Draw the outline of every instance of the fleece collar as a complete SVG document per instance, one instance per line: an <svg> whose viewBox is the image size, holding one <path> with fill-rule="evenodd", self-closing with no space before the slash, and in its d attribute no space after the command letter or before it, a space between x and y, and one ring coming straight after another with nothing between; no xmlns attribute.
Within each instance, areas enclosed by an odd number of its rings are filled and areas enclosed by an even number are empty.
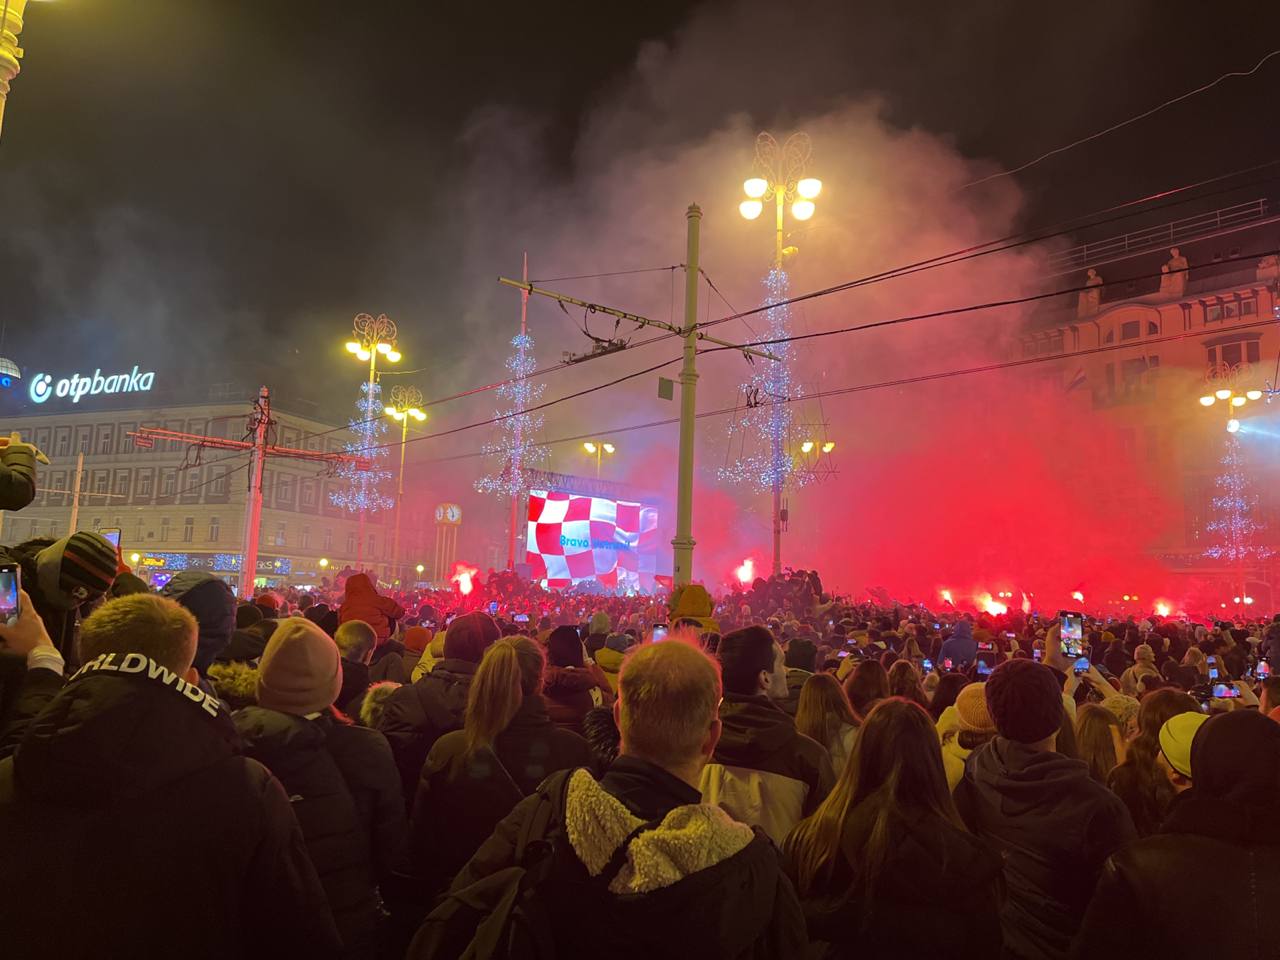
<svg viewBox="0 0 1280 960"><path fill-rule="evenodd" d="M749 845L755 835L750 827L736 821L716 805L699 803L676 807L668 813L657 828L639 834L629 846L626 863L608 887L614 894L641 894L664 888L731 858ZM579 769L570 778L565 807L565 823L571 846L592 877L600 875L621 843L644 822L630 813L620 801L605 791L589 773Z"/></svg>

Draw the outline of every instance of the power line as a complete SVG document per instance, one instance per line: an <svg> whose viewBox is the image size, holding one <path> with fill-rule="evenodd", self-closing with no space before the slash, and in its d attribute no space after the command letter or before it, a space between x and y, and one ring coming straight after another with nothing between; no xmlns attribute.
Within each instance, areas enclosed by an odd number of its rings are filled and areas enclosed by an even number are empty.
<svg viewBox="0 0 1280 960"><path fill-rule="evenodd" d="M673 271L680 268L682 264L671 265L671 266L625 270L592 274L546 278L542 279L531 279L527 282L534 284L588 279L592 279L660 272Z"/></svg>
<svg viewBox="0 0 1280 960"><path fill-rule="evenodd" d="M1151 116L1173 105L1211 89L1229 78L1247 77L1257 72L1267 61L1280 54L1280 49L1267 53L1248 71L1233 71L1223 74L1214 80L1179 96L1169 99L1146 111L1065 145L1053 149L1011 170L995 173L963 185L961 189L966 189L986 182L1018 173L1049 158L1099 138Z"/></svg>

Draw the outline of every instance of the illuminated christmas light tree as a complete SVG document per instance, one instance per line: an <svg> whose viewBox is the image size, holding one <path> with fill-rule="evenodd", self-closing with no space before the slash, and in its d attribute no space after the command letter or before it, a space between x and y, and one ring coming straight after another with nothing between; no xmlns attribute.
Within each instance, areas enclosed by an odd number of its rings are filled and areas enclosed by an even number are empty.
<svg viewBox="0 0 1280 960"><path fill-rule="evenodd" d="M495 414L500 417L498 437L483 447L483 452L495 461L496 470L474 481L477 491L507 497L518 497L529 487L529 472L545 461L548 449L536 441L544 422L540 412L524 412L541 401L544 385L529 378L536 368L533 352L534 340L527 332L520 332L510 340L514 351L505 364L511 377L497 389L497 393L507 404Z"/></svg>
<svg viewBox="0 0 1280 960"><path fill-rule="evenodd" d="M751 379L744 385L746 401L744 410L731 420L729 429L731 445L735 434L739 437L739 455L717 471L723 481L751 486L758 491L772 490L776 486L800 486L812 479L812 472L798 471L789 450L789 440L793 424L792 404L803 392L792 378L793 344L783 340L791 335L791 310L784 302L789 296L789 279L784 269L774 268L765 278L766 329L754 342L767 344L767 349L777 357L777 361L756 361Z"/></svg>
<svg viewBox="0 0 1280 960"><path fill-rule="evenodd" d="M379 462L385 459L388 452L379 442L388 428L383 414L380 383L361 383L361 397L357 404L358 415L348 422L352 438L344 446L346 453L370 459L372 465L369 470L360 470L347 463L338 468L338 476L347 481L347 485L330 493L330 499L333 504L352 513L374 512L389 508L393 502L391 498L383 494L380 488L392 476L389 470L379 468Z"/></svg>
<svg viewBox="0 0 1280 960"><path fill-rule="evenodd" d="M1226 452L1221 461L1223 472L1215 479L1216 495L1210 500L1216 515L1205 527L1207 532L1216 536L1217 541L1204 551L1205 557L1235 563L1264 559L1273 552L1257 544L1258 535L1264 530L1253 518L1257 505L1257 496L1252 494L1244 468L1241 446L1236 434L1228 434Z"/></svg>

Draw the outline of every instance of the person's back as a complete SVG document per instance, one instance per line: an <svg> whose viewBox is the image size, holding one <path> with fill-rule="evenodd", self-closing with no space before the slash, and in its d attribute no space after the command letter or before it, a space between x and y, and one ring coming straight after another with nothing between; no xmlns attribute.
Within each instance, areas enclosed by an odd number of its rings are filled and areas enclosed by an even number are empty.
<svg viewBox="0 0 1280 960"><path fill-rule="evenodd" d="M801 896L811 940L829 946L823 957L865 960L927 957L998 958L1002 939L999 913L1002 883L1002 858L987 844L962 828L953 807L932 720L917 703L894 697L874 707L860 731L858 751L827 800L789 835L784 848L787 870Z"/></svg>
<svg viewBox="0 0 1280 960"><path fill-rule="evenodd" d="M1105 859L1136 834L1128 813L1121 801L1089 776L1087 765L1053 751L1064 713L1058 680L1049 668L1030 660L1014 659L999 665L985 683L988 710L999 735L971 754L954 795L957 808L970 831L994 841L1005 857L1008 896L1002 916L1006 954L1026 960L1053 960L1066 955Z"/></svg>
<svg viewBox="0 0 1280 960"><path fill-rule="evenodd" d="M464 730L450 732L436 740L423 767L412 811L413 873L424 882L429 895L443 890L512 808L554 772L589 765L591 755L587 742L579 735L553 724L540 694L545 666L540 646L526 637L504 638L488 648L469 691Z"/></svg>
<svg viewBox="0 0 1280 960"><path fill-rule="evenodd" d="M781 843L794 824L817 808L834 783L834 772L826 746L798 733L794 720L772 701L787 694L783 653L765 628L749 627L723 636L717 652L724 678L724 695L719 714L723 729L712 761L703 768L700 782L704 800L724 807L734 818L762 827L776 843Z"/></svg>
<svg viewBox="0 0 1280 960"><path fill-rule="evenodd" d="M330 709L341 687L341 661L336 643L310 621L299 617L282 620L267 646L258 671L256 705L239 710L233 719L245 742L247 755L264 763L280 779L288 793L341 936L346 957L373 957L381 922L376 885L403 865L407 828L396 769L384 737L376 731L357 727L335 716Z"/></svg>
<svg viewBox="0 0 1280 960"><path fill-rule="evenodd" d="M196 620L173 601L140 593L108 602L84 622L80 644L86 663L32 723L13 757L0 761L0 895L4 957L222 957L336 956L339 939L285 790L262 764L238 755L236 731L217 701L195 685Z"/></svg>
<svg viewBox="0 0 1280 960"><path fill-rule="evenodd" d="M555 858L550 875L538 889L539 902L548 909L555 956L591 955L626 960L668 955L713 960L720 958L797 958L805 955L806 940L799 905L769 840L715 806L701 802L697 786L699 769L713 750L720 726L716 710L721 690L714 662L693 646L669 641L640 648L623 667L617 711L622 738L622 755L598 782L585 769L560 777L550 835ZM514 864L516 839L545 800L537 794L520 802L458 876L451 890L456 894ZM421 935L407 956L415 960L445 956L425 952Z"/></svg>
<svg viewBox="0 0 1280 960"><path fill-rule="evenodd" d="M405 611L393 598L378 595L367 574L357 573L347 580L344 599L339 609L339 623L345 623L352 620L362 620L372 627L379 641L384 641L391 635L392 621L404 617Z"/></svg>
<svg viewBox="0 0 1280 960"><path fill-rule="evenodd" d="M461 729L470 685L485 649L498 639L501 632L492 618L481 612L472 612L456 618L446 630L442 660L436 663L433 669L412 684L404 685L388 698L378 729L386 736L395 757L407 803L412 803L421 770L431 748L439 737L448 732Z"/></svg>
<svg viewBox="0 0 1280 960"><path fill-rule="evenodd" d="M1109 859L1074 946L1074 955L1087 960L1149 956L1170 960L1205 956L1206 950L1221 957L1276 956L1273 906L1280 901L1280 833L1275 829L1280 795L1280 724L1248 709L1219 715L1202 723L1189 744L1190 789L1178 797L1160 832L1128 845ZM1191 726L1184 714L1168 723ZM1172 759L1173 768L1184 766L1180 759Z"/></svg>
<svg viewBox="0 0 1280 960"><path fill-rule="evenodd" d="M950 660L954 669L961 670L974 660L977 650L977 643L973 636L972 624L964 620L960 620L954 626L951 634L942 644L940 651L940 656L943 662Z"/></svg>

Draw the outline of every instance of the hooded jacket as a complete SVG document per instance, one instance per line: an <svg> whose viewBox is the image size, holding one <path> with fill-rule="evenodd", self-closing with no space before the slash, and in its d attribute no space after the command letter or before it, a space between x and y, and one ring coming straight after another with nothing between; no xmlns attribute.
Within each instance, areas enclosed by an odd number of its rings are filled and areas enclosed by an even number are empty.
<svg viewBox="0 0 1280 960"><path fill-rule="evenodd" d="M582 721L590 710L612 700L612 692L607 678L597 665L590 664L584 667L567 667L547 666L544 676L543 696L546 702L546 709L553 723L565 729L578 733L582 733Z"/></svg>
<svg viewBox="0 0 1280 960"><path fill-rule="evenodd" d="M0 447L0 511L20 511L34 500L36 489L36 462L34 448L25 443Z"/></svg>
<svg viewBox="0 0 1280 960"><path fill-rule="evenodd" d="M794 720L766 697L725 693L720 709L722 732L711 762L702 771L700 786L704 802L718 804L740 821L761 827L779 846L798 821L813 812L834 786L834 774L827 747L797 732Z"/></svg>
<svg viewBox="0 0 1280 960"><path fill-rule="evenodd" d="M429 752L437 739L448 732L461 729L469 689L478 664L454 658L438 661L433 670L411 685L405 685L394 691L387 699L378 729L385 735L393 753L400 776L406 804L411 806L421 772Z"/></svg>
<svg viewBox="0 0 1280 960"><path fill-rule="evenodd" d="M790 883L781 870L776 850L767 838L712 805L696 802L696 792L663 770L633 758L622 757L600 783L582 769L573 774L567 786L556 846L557 867L543 901L549 909L559 956L603 956L616 960L674 956L713 960L766 960L805 957L806 941L803 916ZM532 796L519 803L459 875L453 889L459 889L513 863L516 837L538 799ZM655 820L661 821L631 841L622 867L606 891L593 881L633 830Z"/></svg>
<svg viewBox="0 0 1280 960"><path fill-rule="evenodd" d="M625 654L607 646L600 649L595 655L595 661L603 673L612 691L616 694L618 687L618 679L622 662Z"/></svg>
<svg viewBox="0 0 1280 960"><path fill-rule="evenodd" d="M345 597L339 609L339 624L354 620L361 620L369 624L374 631L379 642L385 641L391 634L391 621L404 617L405 611L393 598L378 595L367 574L357 573L348 578L345 589Z"/></svg>
<svg viewBox="0 0 1280 960"><path fill-rule="evenodd" d="M427 882L430 893L441 892L516 804L555 771L589 766L592 758L588 744L582 737L551 722L544 699L536 693L525 697L512 721L496 738L492 748L468 755L464 731L449 732L436 741L423 767L414 802L411 821L411 846L415 873Z"/></svg>
<svg viewBox="0 0 1280 960"><path fill-rule="evenodd" d="M236 600L229 586L225 581L206 571L187 570L178 573L161 589L160 594L175 600L192 613L198 624L197 650L193 664L203 677L209 666L227 646L236 628Z"/></svg>
<svg viewBox="0 0 1280 960"><path fill-rule="evenodd" d="M999 737L973 751L953 795L958 809L970 831L993 842L1004 856L1009 893L1002 916L1006 952L1026 960L1053 960L1066 956L1106 858L1137 835L1124 803L1090 777L1085 763L1051 752L1037 752L1020 743Z"/></svg>
<svg viewBox="0 0 1280 960"><path fill-rule="evenodd" d="M967 621L961 620L954 625L951 635L942 645L940 652L940 660L952 659L955 669L961 669L975 659L977 651L977 642L973 636L972 625Z"/></svg>
<svg viewBox="0 0 1280 960"><path fill-rule="evenodd" d="M394 763L384 737L379 732L337 721L326 713L313 720L255 706L238 711L233 719L245 742L246 754L268 766L286 788L345 948L344 957L373 957L380 917L375 886L404 864L407 825Z"/></svg>
<svg viewBox="0 0 1280 960"><path fill-rule="evenodd" d="M865 960L935 957L993 960L999 957L1002 940L1000 921L1003 867L1000 856L984 842L940 818L912 814L891 817L888 853L870 899L850 892L861 855L853 839L861 834L859 818L873 815L866 803L850 812L841 841L841 853L829 877L802 900L811 942L828 945L823 957Z"/></svg>
<svg viewBox="0 0 1280 960"><path fill-rule="evenodd" d="M73 678L29 727L14 757L0 761L0 894L5 959L131 957L225 958L338 955L337 933L285 790L263 765L237 754L237 736L229 717L208 694L138 654L94 659Z"/></svg>

